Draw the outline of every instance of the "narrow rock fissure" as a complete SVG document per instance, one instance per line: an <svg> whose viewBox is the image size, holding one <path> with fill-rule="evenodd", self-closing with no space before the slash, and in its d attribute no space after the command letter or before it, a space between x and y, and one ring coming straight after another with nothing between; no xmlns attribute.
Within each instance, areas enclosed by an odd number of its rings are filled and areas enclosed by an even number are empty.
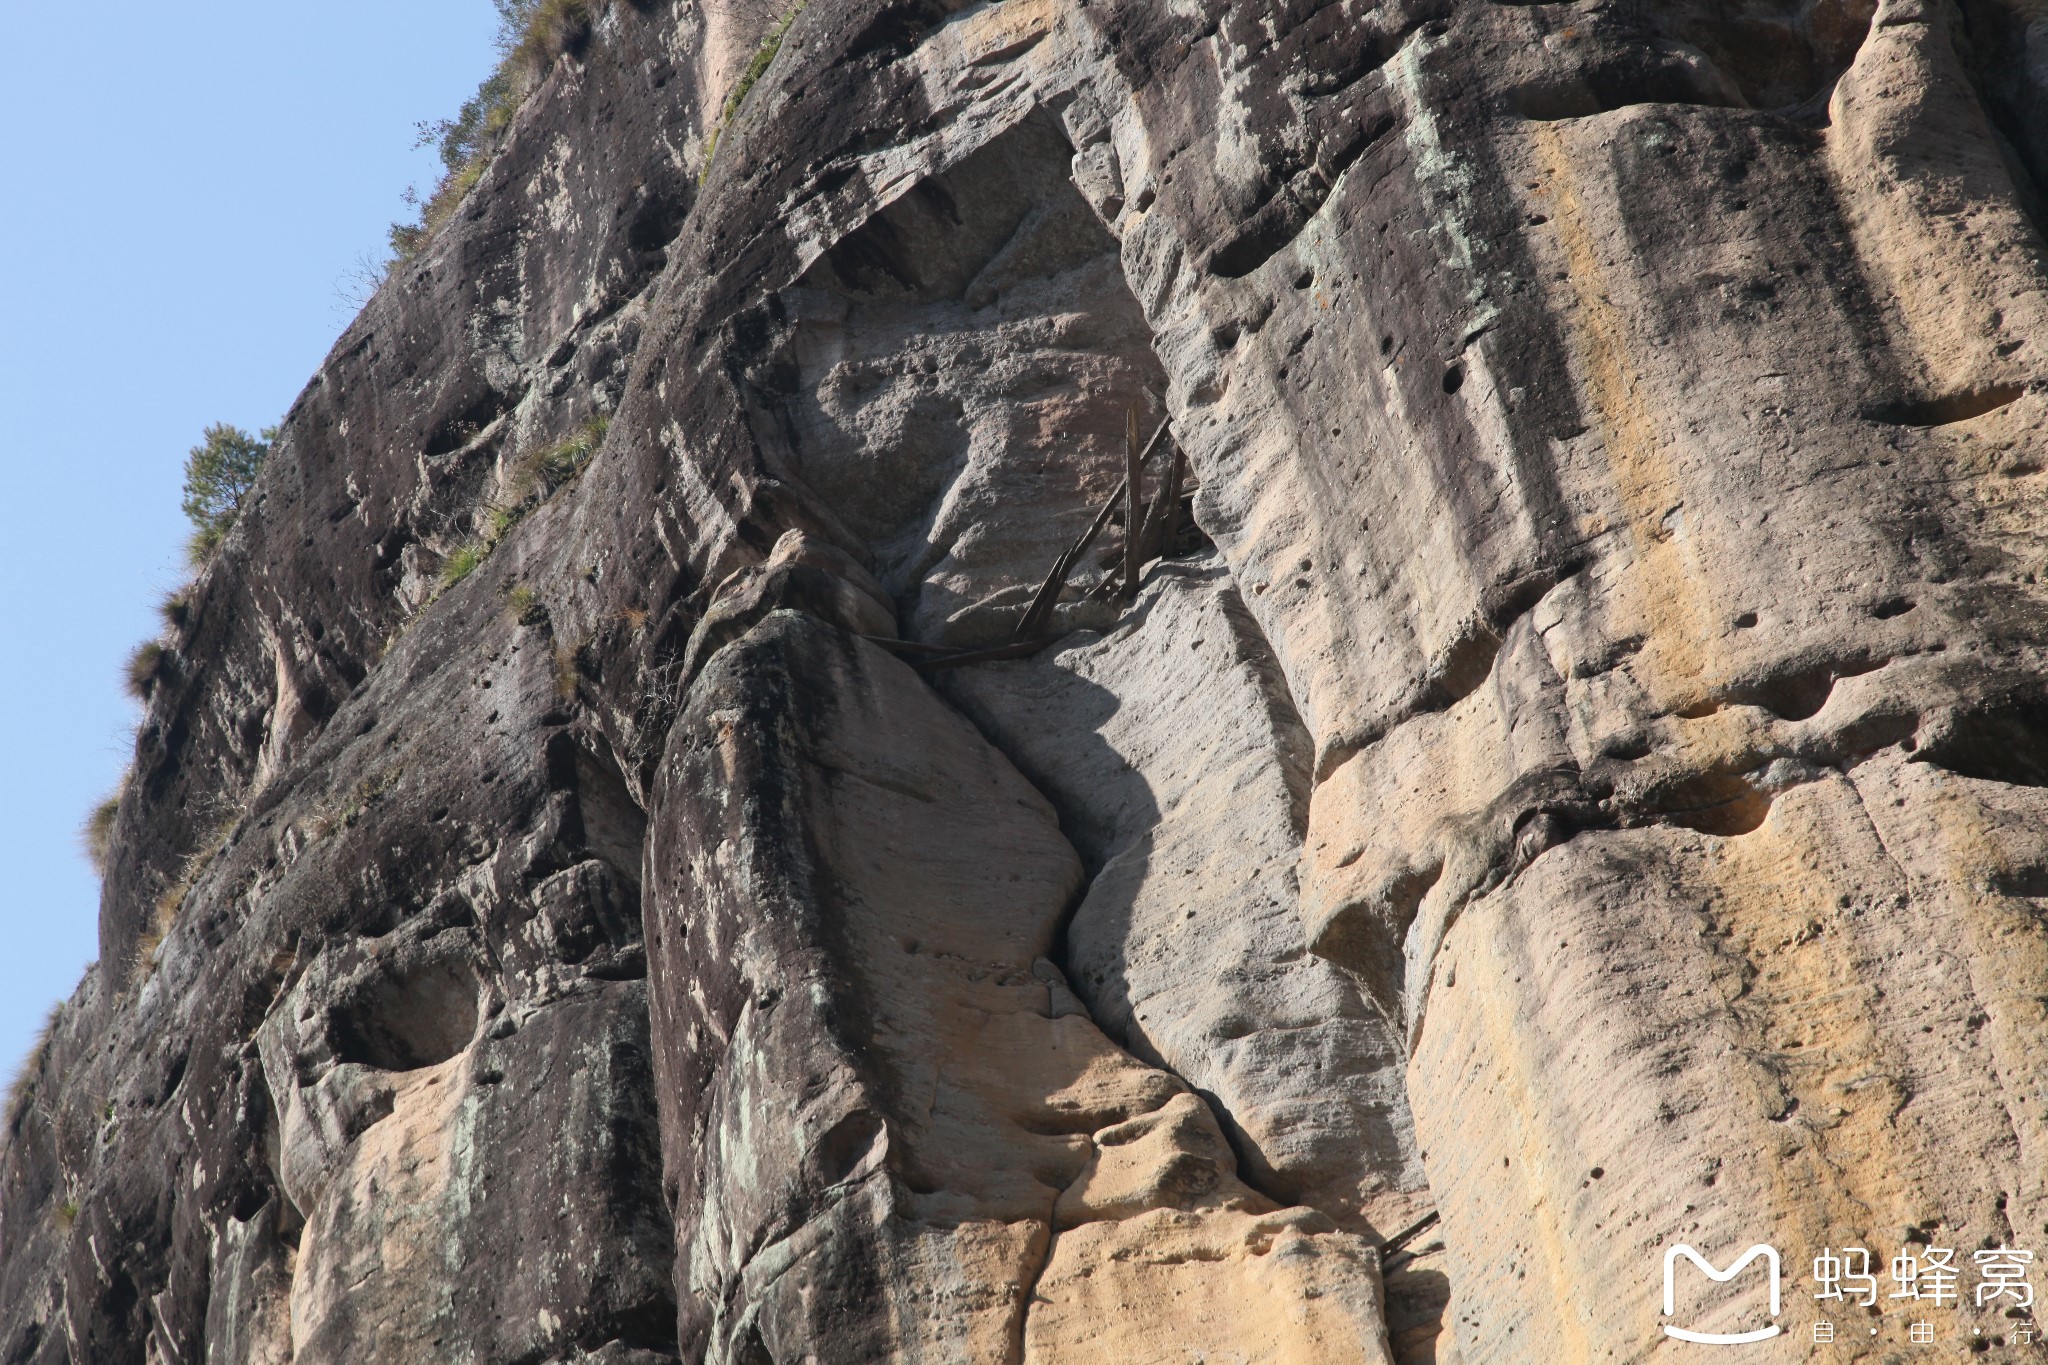
<svg viewBox="0 0 2048 1365"><path fill-rule="evenodd" d="M1085 980L1078 982L1072 970L1073 957L1069 936L1074 920L1107 865L1106 861L1085 878L1062 914L1047 955L1098 1027L1130 1057L1171 1076L1191 1094L1202 1100L1214 1115L1238 1165L1238 1178L1257 1192L1283 1206L1300 1202L1278 1191L1261 1187L1251 1173L1257 1166L1244 1146L1241 1125L1215 1093L1196 1086L1164 1059L1149 1051L1135 1051L1116 1028L1104 1022L1092 989ZM976 728L991 748L1018 767L1018 755L1005 749L1000 737L989 733L972 714L938 691L939 698ZM1063 835L1073 826L1069 823L1086 817L1058 795L1034 784L1034 788L1059 815ZM1085 868L1090 863L1075 849Z"/></svg>
<svg viewBox="0 0 2048 1365"><path fill-rule="evenodd" d="M1195 1084L1153 1049L1135 1050L1119 1030L1103 1020L1096 985L1075 973L1071 933L1078 913L1116 858L1146 836L1141 831L1116 848L1091 856L1081 849L1090 874L1065 907L1048 959L1057 966L1096 1023L1128 1055L1169 1074L1209 1110L1234 1159L1238 1181L1280 1207L1308 1206L1346 1223L1348 1211L1320 1208L1314 1199L1264 1182L1241 1119L1216 1092ZM1284 749L1296 839L1305 824L1311 743L1279 666L1254 617L1233 594L1234 610L1225 610L1235 658L1260 678L1264 700ZM1406 1254L1405 1261L1382 1273L1392 1336L1397 1319L1401 1331L1435 1340L1449 1331L1442 1272L1415 1264L1422 1257L1443 1251L1440 1229L1435 1240ZM1072 843L1074 830L1103 824L1103 813L1075 807L1073 796L1043 783L1033 784L1058 814L1062 831ZM1029 762L942 688L939 694L976 728L988 744L1029 777ZM1172 568L1172 561L1162 561L1147 578L1147 588L1117 631L1144 631L1161 582L1160 571ZM1037 1284L1053 1261L1059 1236L1049 1219L1047 1250L1025 1289L1019 1331L1021 1344ZM1404 1348L1396 1351L1397 1362L1419 1359Z"/></svg>
<svg viewBox="0 0 2048 1365"><path fill-rule="evenodd" d="M1021 1285L1013 1352L1009 1365L1023 1365L1028 1353L1030 1318L1039 1286L1052 1264L1056 1253L1059 1235L1056 1223L1056 1211L1059 1198L1064 1194L1063 1189L1048 1207L1046 1218L1046 1245L1033 1272Z"/></svg>

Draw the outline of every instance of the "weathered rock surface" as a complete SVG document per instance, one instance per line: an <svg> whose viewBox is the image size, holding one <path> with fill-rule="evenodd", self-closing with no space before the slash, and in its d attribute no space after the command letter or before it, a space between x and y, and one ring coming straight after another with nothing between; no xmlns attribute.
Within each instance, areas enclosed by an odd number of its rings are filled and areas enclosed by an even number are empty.
<svg viewBox="0 0 2048 1365"><path fill-rule="evenodd" d="M1806 1359L1810 1257L1827 1245L2048 1246L2042 1083L2048 991L2047 329L2048 19L2015 2L1268 5L846 0L805 5L726 127L723 113L779 6L621 1L554 65L460 213L371 302L301 397L222 555L198 578L146 708L100 912L102 953L17 1085L0 1142L0 1361L1517 1361L1646 1359L1660 1347L1662 1249L1786 1251L1788 1332L1753 1355ZM1185 452L1198 531L1151 568L1133 602L1103 590L1122 528L1085 556L1038 655L932 670L934 651L1007 641L1046 570L1118 484L1132 406ZM525 470L598 413L609 431L580 476L534 500ZM1687 1304L1690 1326L1750 1325L1725 1294ZM443 561L486 538L490 557L444 590ZM1966 1301L1945 1341L2010 1321Z"/></svg>
<svg viewBox="0 0 2048 1365"><path fill-rule="evenodd" d="M799 612L771 611L699 674L658 773L649 854L659 912L650 921L665 1172L697 1233L685 1268L684 1350L720 1359L802 1359L827 1341L845 1358L1092 1360L1125 1331L1153 1346L1299 1359L1382 1360L1377 1264L1370 1244L1310 1208L1282 1208L1243 1185L1213 1112L1170 1075L1131 1058L1101 1033L1047 957L1082 871L1049 806L993 747L904 664Z"/></svg>

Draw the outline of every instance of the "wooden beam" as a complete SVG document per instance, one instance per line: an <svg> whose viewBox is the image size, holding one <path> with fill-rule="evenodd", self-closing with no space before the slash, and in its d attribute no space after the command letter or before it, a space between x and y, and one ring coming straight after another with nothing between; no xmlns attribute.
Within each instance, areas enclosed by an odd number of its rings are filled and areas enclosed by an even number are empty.
<svg viewBox="0 0 2048 1365"><path fill-rule="evenodd" d="M987 648L911 661L911 666L920 673L973 664L1024 657L1037 653L1058 640L1058 636L1045 636Z"/></svg>
<svg viewBox="0 0 2048 1365"><path fill-rule="evenodd" d="M1107 526L1124 494L1126 482L1120 482L1081 537L1059 557L1035 594L1031 603L1017 625L1012 638L1019 640L1031 638L1047 624L1056 608L1059 596L1072 572L1088 549ZM1139 460L1141 466L1146 463L1168 430L1169 422L1162 420L1145 446Z"/></svg>
<svg viewBox="0 0 2048 1365"><path fill-rule="evenodd" d="M861 634L856 637L896 652L927 654L944 654L954 652L954 647L934 644L894 637L887 637L865 634Z"/></svg>
<svg viewBox="0 0 2048 1365"><path fill-rule="evenodd" d="M1169 522L1175 518L1179 493L1180 455L1177 446L1167 472L1146 514L1139 549L1140 565L1165 555L1169 547L1167 533Z"/></svg>
<svg viewBox="0 0 2048 1365"><path fill-rule="evenodd" d="M1408 1250L1409 1244L1422 1234L1439 1224L1439 1213L1432 1211L1382 1244L1380 1248L1382 1274L1391 1273L1417 1258L1417 1254Z"/></svg>
<svg viewBox="0 0 2048 1365"><path fill-rule="evenodd" d="M1166 500L1166 512L1159 552L1162 557L1171 556L1174 552L1180 531L1181 505L1185 466L1185 456L1176 445L1173 455L1168 478L1169 488Z"/></svg>
<svg viewBox="0 0 2048 1365"><path fill-rule="evenodd" d="M1135 599L1138 589L1141 560L1144 517L1142 496L1143 490L1137 408L1134 403L1127 411L1126 432L1126 503L1123 596L1127 602Z"/></svg>

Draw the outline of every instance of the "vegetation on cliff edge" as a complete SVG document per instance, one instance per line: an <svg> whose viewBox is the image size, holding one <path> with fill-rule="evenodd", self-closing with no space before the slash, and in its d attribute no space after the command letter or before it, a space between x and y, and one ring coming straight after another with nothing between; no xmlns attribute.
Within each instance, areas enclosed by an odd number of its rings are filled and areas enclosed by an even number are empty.
<svg viewBox="0 0 2048 1365"><path fill-rule="evenodd" d="M194 528L186 549L188 561L195 568L203 567L221 546L277 437L279 428L266 428L256 437L231 424L217 423L205 428L203 443L190 449L185 466L182 508Z"/></svg>
<svg viewBox="0 0 2048 1365"><path fill-rule="evenodd" d="M522 102L561 55L578 47L587 38L595 8L593 0L494 0L499 15L498 64L456 116L419 124L420 146L436 146L443 166L442 177L424 199L409 193L408 202L420 208L417 222L393 224L388 238L396 260L410 259L452 215L464 197L477 184Z"/></svg>
<svg viewBox="0 0 2048 1365"><path fill-rule="evenodd" d="M506 479L504 499L489 504L489 515L485 535L459 545L447 555L441 566L441 586L445 591L470 575L524 517L582 472L602 442L611 422L608 414L598 412L564 440L528 453L513 464Z"/></svg>

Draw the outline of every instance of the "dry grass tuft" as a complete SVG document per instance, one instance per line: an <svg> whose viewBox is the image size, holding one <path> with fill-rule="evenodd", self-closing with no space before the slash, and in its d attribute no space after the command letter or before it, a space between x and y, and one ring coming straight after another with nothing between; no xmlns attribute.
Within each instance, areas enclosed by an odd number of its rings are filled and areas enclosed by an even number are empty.
<svg viewBox="0 0 2048 1365"><path fill-rule="evenodd" d="M448 555L441 566L440 584L443 591L465 580L484 561L493 546L485 542L477 541L460 545Z"/></svg>
<svg viewBox="0 0 2048 1365"><path fill-rule="evenodd" d="M38 1093L41 1073L48 1058L59 1013L64 1008L60 1002L46 1018L31 1048L8 1086L4 1112L5 1135L11 1139L19 1130L21 1124Z"/></svg>
<svg viewBox="0 0 2048 1365"><path fill-rule="evenodd" d="M231 840L237 821L231 817L222 822L197 850L182 861L178 877L164 890L155 903L152 921L138 937L134 960L142 972L136 979L138 985L154 971L157 952L175 924L187 900L210 865Z"/></svg>
<svg viewBox="0 0 2048 1365"><path fill-rule="evenodd" d="M170 654L158 641L148 641L136 647L123 669L123 685L130 696L139 702L146 702L169 664Z"/></svg>
<svg viewBox="0 0 2048 1365"><path fill-rule="evenodd" d="M310 838L325 839L338 829L354 825L367 809L400 783L404 772L402 765L395 765L359 779L351 786L339 805L329 808L314 819L308 827Z"/></svg>
<svg viewBox="0 0 2048 1365"><path fill-rule="evenodd" d="M106 876L113 835L121 801L127 789L129 778L125 773L115 791L93 808L80 831L81 845L87 858L99 876Z"/></svg>
<svg viewBox="0 0 2048 1365"><path fill-rule="evenodd" d="M532 627L543 625L550 620L547 606L530 587L520 583L507 594L507 609L517 624Z"/></svg>
<svg viewBox="0 0 2048 1365"><path fill-rule="evenodd" d="M511 467L506 478L505 501L488 504L488 518L484 534L455 548L443 561L439 586L443 592L468 578L526 516L582 473L602 442L610 426L610 416L600 413L587 420L570 438L520 457Z"/></svg>
<svg viewBox="0 0 2048 1365"><path fill-rule="evenodd" d="M158 612L167 630L174 632L182 632L190 622L192 607L186 588L166 594L159 602Z"/></svg>
<svg viewBox="0 0 2048 1365"><path fill-rule="evenodd" d="M603 442L611 422L609 414L597 413L567 439L524 456L514 465L509 482L514 499L523 504L531 500L544 501L583 472Z"/></svg>

